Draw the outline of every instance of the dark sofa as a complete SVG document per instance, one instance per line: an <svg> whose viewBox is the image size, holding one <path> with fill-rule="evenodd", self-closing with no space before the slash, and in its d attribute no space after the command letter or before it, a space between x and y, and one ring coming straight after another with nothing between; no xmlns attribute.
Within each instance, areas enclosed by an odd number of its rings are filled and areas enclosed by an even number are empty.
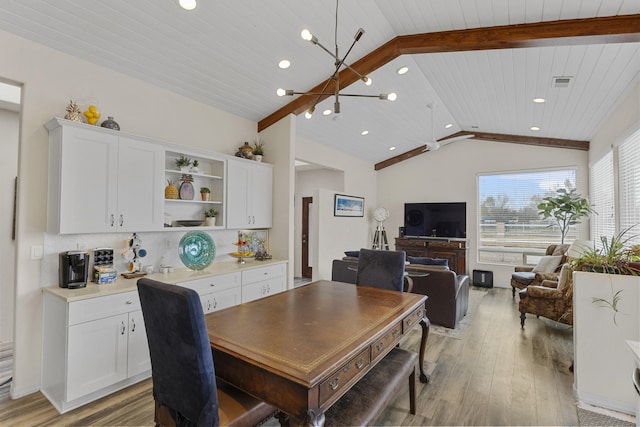
<svg viewBox="0 0 640 427"><path fill-rule="evenodd" d="M469 301L469 277L465 275L458 275L447 267L432 265L424 265L411 263L406 266L406 270L413 281L413 287L411 292L429 296L426 303L427 316L432 323L441 325L450 328L455 328L456 324L466 315ZM332 280L355 284L358 258L352 257L345 257L339 260L333 260L332 271ZM428 276L419 276L427 272Z"/></svg>

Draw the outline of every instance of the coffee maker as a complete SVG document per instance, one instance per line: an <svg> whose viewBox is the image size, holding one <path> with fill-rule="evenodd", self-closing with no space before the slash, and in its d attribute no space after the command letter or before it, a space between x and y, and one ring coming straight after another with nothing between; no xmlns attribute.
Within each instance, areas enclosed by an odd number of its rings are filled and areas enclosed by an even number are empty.
<svg viewBox="0 0 640 427"><path fill-rule="evenodd" d="M88 276L89 258L86 251L68 251L59 253L59 286L63 288L81 288L86 287Z"/></svg>

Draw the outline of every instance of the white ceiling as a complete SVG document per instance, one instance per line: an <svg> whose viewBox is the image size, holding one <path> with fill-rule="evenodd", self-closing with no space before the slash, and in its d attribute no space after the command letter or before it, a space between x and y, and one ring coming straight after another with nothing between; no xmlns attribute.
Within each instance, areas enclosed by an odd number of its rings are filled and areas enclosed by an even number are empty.
<svg viewBox="0 0 640 427"><path fill-rule="evenodd" d="M239 1L201 0L194 11L181 10L176 0L18 0L0 2L0 29L4 30L116 70L257 122L292 100L275 94L277 87L305 91L329 77L333 70L333 60L327 53L300 38L301 29L309 28L328 49L334 49L335 0L245 0ZM371 74L374 84L368 88L358 81L344 91L354 93L397 92L397 102L342 97L340 118L318 114L333 105L333 98L323 101L310 121L298 116L298 134L376 163L415 148L432 136L427 103L436 102L435 135L439 139L460 130L580 140L590 140L608 114L640 79L640 43L581 46L563 46L401 56ZM392 0L344 0L339 4L338 41L341 56L346 52L358 27L366 31L346 60L350 64L398 35L640 13L640 0ZM552 88L553 76L574 76L571 86L564 89ZM276 64L285 57L293 63L288 70L280 70ZM403 64L411 68L403 77L394 72ZM548 99L545 104L533 104L534 96ZM446 122L455 124L451 129L443 129ZM530 126L539 126L541 131L531 131ZM366 128L368 136L359 135Z"/></svg>

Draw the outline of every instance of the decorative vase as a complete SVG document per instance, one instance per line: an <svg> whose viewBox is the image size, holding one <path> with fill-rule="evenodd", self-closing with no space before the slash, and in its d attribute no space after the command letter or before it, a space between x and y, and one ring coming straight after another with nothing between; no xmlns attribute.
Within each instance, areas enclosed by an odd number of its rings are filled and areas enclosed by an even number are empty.
<svg viewBox="0 0 640 427"><path fill-rule="evenodd" d="M201 197L202 201L209 201L210 195L210 193L207 193L203 192L199 194L201 194Z"/></svg>
<svg viewBox="0 0 640 427"><path fill-rule="evenodd" d="M260 155L254 155L254 157L255 161L260 162L262 162L262 157L264 156Z"/></svg>
<svg viewBox="0 0 640 427"><path fill-rule="evenodd" d="M108 116L107 120L104 120L101 125L101 127L102 127L114 130L120 130L120 127L118 123L114 121L113 117L112 116Z"/></svg>
<svg viewBox="0 0 640 427"><path fill-rule="evenodd" d="M193 178L191 175L186 174L182 176L182 182L179 189L179 193L180 199L185 200L193 200L194 196L194 188L192 184Z"/></svg>
<svg viewBox="0 0 640 427"><path fill-rule="evenodd" d="M206 217L205 220L205 225L208 226L215 226L215 223L216 217Z"/></svg>
<svg viewBox="0 0 640 427"><path fill-rule="evenodd" d="M242 157L249 159L253 158L253 146L252 148L250 144L249 146L249 142L244 142L244 145L240 147L239 148L242 153Z"/></svg>
<svg viewBox="0 0 640 427"><path fill-rule="evenodd" d="M178 190L175 186L173 180L168 180L168 184L166 188L165 189L165 199L177 199L179 198L179 194Z"/></svg>

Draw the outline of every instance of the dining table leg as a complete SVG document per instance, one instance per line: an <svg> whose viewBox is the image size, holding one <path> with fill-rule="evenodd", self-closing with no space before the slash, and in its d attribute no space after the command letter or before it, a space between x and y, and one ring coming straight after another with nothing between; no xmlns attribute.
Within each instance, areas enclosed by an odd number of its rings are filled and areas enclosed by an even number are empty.
<svg viewBox="0 0 640 427"><path fill-rule="evenodd" d="M316 414L312 411L309 411L305 416L301 418L292 416L283 412L279 411L275 414L275 418L279 421L281 427L320 427L324 426L325 421L325 417L324 413Z"/></svg>
<svg viewBox="0 0 640 427"><path fill-rule="evenodd" d="M421 319L420 324L422 328L422 334L420 346L419 357L420 382L424 383L428 383L431 377L424 372L424 361L426 346L430 328L430 323L429 318L425 316Z"/></svg>

